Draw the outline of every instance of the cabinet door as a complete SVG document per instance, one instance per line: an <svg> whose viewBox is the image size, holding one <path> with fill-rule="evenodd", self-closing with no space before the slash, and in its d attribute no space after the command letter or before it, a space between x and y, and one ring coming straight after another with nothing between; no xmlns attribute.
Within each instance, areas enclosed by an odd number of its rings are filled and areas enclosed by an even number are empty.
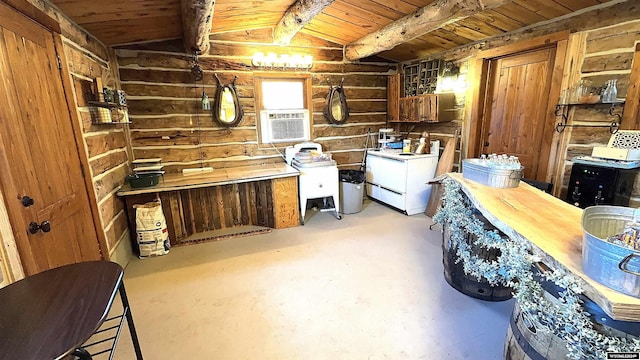
<svg viewBox="0 0 640 360"><path fill-rule="evenodd" d="M326 166L328 167L304 168L299 169L300 173L299 182L299 188L300 194L309 199L332 196L338 193L339 183L338 171L336 166Z"/></svg>
<svg viewBox="0 0 640 360"><path fill-rule="evenodd" d="M409 110L407 98L400 98L399 101L399 117L398 121L406 121L409 117Z"/></svg>
<svg viewBox="0 0 640 360"><path fill-rule="evenodd" d="M432 122L437 121L437 95L424 95L420 97L418 107L418 117L420 121Z"/></svg>
<svg viewBox="0 0 640 360"><path fill-rule="evenodd" d="M388 76L387 93L387 117L388 121L392 122L396 122L400 121L399 107L400 91L400 81L402 75L398 74Z"/></svg>
<svg viewBox="0 0 640 360"><path fill-rule="evenodd" d="M400 113L400 121L405 122L418 122L418 117L419 109L418 111L420 97L409 97L407 98L401 98L399 103Z"/></svg>
<svg viewBox="0 0 640 360"><path fill-rule="evenodd" d="M373 155L368 155L366 163L367 167L366 179L368 183L376 184L380 186L394 191L400 193L406 192L406 161L391 159Z"/></svg>

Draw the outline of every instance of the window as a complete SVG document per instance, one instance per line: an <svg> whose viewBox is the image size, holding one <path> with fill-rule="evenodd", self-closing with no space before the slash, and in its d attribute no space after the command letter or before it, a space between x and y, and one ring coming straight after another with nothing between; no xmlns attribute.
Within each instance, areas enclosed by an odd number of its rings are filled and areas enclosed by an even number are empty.
<svg viewBox="0 0 640 360"><path fill-rule="evenodd" d="M312 80L310 74L259 74L254 77L254 82L256 106L256 118L260 143L266 144L271 143L296 142L307 141L311 139L312 117L311 84Z"/></svg>
<svg viewBox="0 0 640 360"><path fill-rule="evenodd" d="M280 79L266 80L266 79L262 81L262 87L261 92L263 95L263 110L301 109L305 109L303 97L304 92L303 81L290 80L286 79L282 80Z"/></svg>

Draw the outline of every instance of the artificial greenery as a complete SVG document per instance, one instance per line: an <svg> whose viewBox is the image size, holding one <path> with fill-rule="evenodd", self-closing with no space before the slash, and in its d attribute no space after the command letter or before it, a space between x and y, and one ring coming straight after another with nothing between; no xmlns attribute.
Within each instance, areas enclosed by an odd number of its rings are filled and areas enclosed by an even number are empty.
<svg viewBox="0 0 640 360"><path fill-rule="evenodd" d="M450 229L449 248L457 252L458 260L463 262L463 267L466 274L485 279L492 285L501 284L512 288L516 299L523 311L527 313L538 329L552 333L566 342L568 352L567 357L571 359L605 359L607 352L637 352L640 348L640 339L636 338L630 339L604 334L595 330L588 313L584 310L579 296L583 291L579 280L563 269L556 269L540 272L537 278L533 270L541 259L531 253L529 243L525 240L509 238L494 229L486 230L476 211L455 180L448 178L444 180L445 190L443 198L443 205L434 216L433 220ZM563 289L557 299L544 296L545 291L540 284L540 280L549 280ZM476 255L474 251L475 246L499 250L501 255L495 260L489 261ZM465 234L475 235L474 243L470 243Z"/></svg>

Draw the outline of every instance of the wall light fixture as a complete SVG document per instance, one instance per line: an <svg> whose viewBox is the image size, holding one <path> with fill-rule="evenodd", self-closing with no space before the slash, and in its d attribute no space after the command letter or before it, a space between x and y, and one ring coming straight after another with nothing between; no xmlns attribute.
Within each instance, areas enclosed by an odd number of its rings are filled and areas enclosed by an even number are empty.
<svg viewBox="0 0 640 360"><path fill-rule="evenodd" d="M463 91L466 87L466 74L460 74L460 68L454 63L450 61L445 63L443 71L441 77L439 87L439 92L459 92Z"/></svg>
<svg viewBox="0 0 640 360"><path fill-rule="evenodd" d="M252 65L259 68L290 70L309 70L312 66L313 59L311 55L307 55L293 54L295 55L284 54L278 55L274 53L267 53L267 55L261 52L258 52L254 54L252 61Z"/></svg>

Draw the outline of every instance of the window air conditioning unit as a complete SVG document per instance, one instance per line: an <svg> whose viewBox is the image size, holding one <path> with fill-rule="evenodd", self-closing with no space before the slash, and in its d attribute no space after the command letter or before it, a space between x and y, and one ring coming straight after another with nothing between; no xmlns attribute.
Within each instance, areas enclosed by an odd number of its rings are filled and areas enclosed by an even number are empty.
<svg viewBox="0 0 640 360"><path fill-rule="evenodd" d="M294 142L310 140L309 111L306 109L297 109L295 110L264 110L260 111L261 137L263 143Z"/></svg>

